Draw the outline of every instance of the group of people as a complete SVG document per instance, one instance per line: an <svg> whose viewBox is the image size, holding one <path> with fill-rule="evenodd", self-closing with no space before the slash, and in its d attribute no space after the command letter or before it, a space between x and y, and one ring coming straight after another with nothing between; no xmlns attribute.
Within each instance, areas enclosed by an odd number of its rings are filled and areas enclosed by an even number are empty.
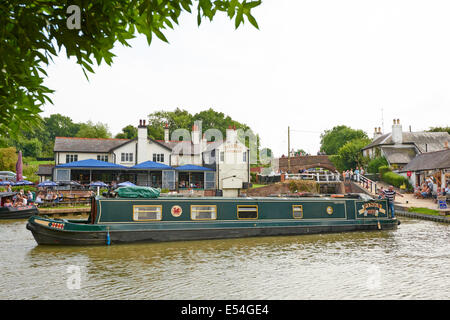
<svg viewBox="0 0 450 320"><path fill-rule="evenodd" d="M31 191L28 191L26 194L22 188L20 192L15 195L10 199L11 198L6 199L4 205L6 207L16 207L25 206L33 203L33 195Z"/></svg>
<svg viewBox="0 0 450 320"><path fill-rule="evenodd" d="M352 180L358 182L360 181L360 176L365 174L365 171L363 167L356 167L354 171L353 169L347 170L342 172L342 176L345 182Z"/></svg>
<svg viewBox="0 0 450 320"><path fill-rule="evenodd" d="M48 202L58 203L62 201L63 199L63 194L61 193L58 194L57 192L50 191L45 194L45 193L41 191L37 195L34 203L37 205L45 203L44 202L44 200Z"/></svg>
<svg viewBox="0 0 450 320"><path fill-rule="evenodd" d="M416 198L420 199L431 198L435 198L435 199L439 196L446 196L450 191L448 182L446 183L446 187L442 187L438 185L434 189L434 182L432 177L428 177L420 186L417 184L414 189L414 194Z"/></svg>

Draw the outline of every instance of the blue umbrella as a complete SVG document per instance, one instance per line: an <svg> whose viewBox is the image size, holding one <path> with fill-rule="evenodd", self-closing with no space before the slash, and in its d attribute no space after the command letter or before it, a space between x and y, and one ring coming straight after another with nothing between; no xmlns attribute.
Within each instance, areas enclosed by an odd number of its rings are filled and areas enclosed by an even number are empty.
<svg viewBox="0 0 450 320"><path fill-rule="evenodd" d="M14 182L14 186L29 185L34 185L34 183L26 180L22 180L20 181L19 181L15 183Z"/></svg>
<svg viewBox="0 0 450 320"><path fill-rule="evenodd" d="M92 187L108 187L108 185L101 181L97 181L95 182L91 182L90 185Z"/></svg>
<svg viewBox="0 0 450 320"><path fill-rule="evenodd" d="M9 185L14 184L10 181L0 181L0 185Z"/></svg>
<svg viewBox="0 0 450 320"><path fill-rule="evenodd" d="M58 185L58 184L52 181L47 180L43 182L38 184L38 187L53 187Z"/></svg>
<svg viewBox="0 0 450 320"><path fill-rule="evenodd" d="M122 182L117 185L119 187L129 187L136 186L136 185L128 181L124 182Z"/></svg>

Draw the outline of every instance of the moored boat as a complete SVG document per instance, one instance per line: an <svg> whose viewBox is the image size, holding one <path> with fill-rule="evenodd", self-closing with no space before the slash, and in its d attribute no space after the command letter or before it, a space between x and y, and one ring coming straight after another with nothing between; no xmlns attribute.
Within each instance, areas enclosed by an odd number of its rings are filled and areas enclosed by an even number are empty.
<svg viewBox="0 0 450 320"><path fill-rule="evenodd" d="M5 206L6 201L5 200L13 197L18 192L0 192L0 220L15 219L27 219L34 215L38 215L39 213L38 209L33 205L21 205L16 207L12 206Z"/></svg>
<svg viewBox="0 0 450 320"><path fill-rule="evenodd" d="M297 235L304 234L389 229L397 229L398 222L389 215L386 200L373 200L358 194L344 197L323 196L319 197L275 197L253 198L191 197L119 198L98 197L92 198L91 211L88 219L80 220L54 219L34 216L29 219L27 227L32 233L38 244L81 245L100 245L122 243L195 240L266 236Z"/></svg>

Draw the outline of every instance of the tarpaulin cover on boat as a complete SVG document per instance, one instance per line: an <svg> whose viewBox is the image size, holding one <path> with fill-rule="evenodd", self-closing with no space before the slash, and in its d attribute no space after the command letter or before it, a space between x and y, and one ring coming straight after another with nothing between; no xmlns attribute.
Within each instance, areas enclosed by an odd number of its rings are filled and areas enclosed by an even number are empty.
<svg viewBox="0 0 450 320"><path fill-rule="evenodd" d="M156 198L160 195L160 191L161 190L150 187L131 186L127 187L120 187L115 190L118 193L119 197L128 198Z"/></svg>

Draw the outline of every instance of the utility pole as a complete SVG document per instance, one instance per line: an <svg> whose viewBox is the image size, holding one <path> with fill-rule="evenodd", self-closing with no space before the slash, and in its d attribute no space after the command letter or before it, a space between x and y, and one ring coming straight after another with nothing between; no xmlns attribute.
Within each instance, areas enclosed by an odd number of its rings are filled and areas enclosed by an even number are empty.
<svg viewBox="0 0 450 320"><path fill-rule="evenodd" d="M290 173L290 128L288 125L288 173Z"/></svg>

